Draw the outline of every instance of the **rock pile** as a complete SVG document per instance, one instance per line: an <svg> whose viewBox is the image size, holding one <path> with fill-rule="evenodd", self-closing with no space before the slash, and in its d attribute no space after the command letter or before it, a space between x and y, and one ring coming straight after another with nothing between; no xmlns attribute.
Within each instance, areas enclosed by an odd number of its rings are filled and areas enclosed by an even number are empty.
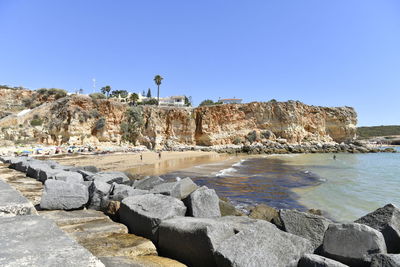
<svg viewBox="0 0 400 267"><path fill-rule="evenodd" d="M263 204L252 210L250 216L221 216L221 211L226 215L226 202L219 199L215 191L206 187L198 187L189 177L172 183L154 175L140 180L131 181L123 172L101 172L89 167L79 167L63 166L51 161L42 161L25 157L0 158L12 168L25 172L28 176L44 182L45 187L40 205L42 209L69 210L85 208L100 210L113 215L129 228L129 232L151 239L160 255L178 260L190 266L304 266L399 266L400 254L387 254L398 253L398 241L400 230L400 210L391 203L359 219L354 223L341 224L335 223L319 215L291 210L276 210ZM231 215L240 213L232 211Z"/></svg>
<svg viewBox="0 0 400 267"><path fill-rule="evenodd" d="M306 142L299 144L293 144L289 143L284 139L277 141L273 141L269 140L238 145L218 145L207 147L201 147L197 146L193 147L187 146L181 146L178 148L170 150L184 151L189 150L214 151L220 153L224 153L233 154L237 153L258 154L287 154L310 153L377 153L381 152L394 153L397 151L392 148L383 148L369 147L363 144L357 142L353 143L320 142Z"/></svg>

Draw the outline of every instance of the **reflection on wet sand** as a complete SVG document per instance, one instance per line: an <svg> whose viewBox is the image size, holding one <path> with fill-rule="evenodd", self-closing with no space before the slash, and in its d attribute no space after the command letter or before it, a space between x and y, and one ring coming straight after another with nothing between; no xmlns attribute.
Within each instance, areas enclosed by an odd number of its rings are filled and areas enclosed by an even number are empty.
<svg viewBox="0 0 400 267"><path fill-rule="evenodd" d="M207 155L195 157L171 158L172 159L163 160L148 164L137 165L132 168L127 169L126 171L134 174L149 175L158 175L170 172L176 170L188 168L193 166L215 162L223 160L227 157L220 154L211 154Z"/></svg>

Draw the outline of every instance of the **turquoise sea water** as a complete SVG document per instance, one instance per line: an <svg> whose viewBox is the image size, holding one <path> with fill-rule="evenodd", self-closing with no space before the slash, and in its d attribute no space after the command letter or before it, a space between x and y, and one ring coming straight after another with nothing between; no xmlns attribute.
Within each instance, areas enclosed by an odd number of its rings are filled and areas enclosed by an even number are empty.
<svg viewBox="0 0 400 267"><path fill-rule="evenodd" d="M325 211L332 219L339 221L351 221L375 209L388 203L393 203L400 206L400 153L378 153L376 154L336 154L337 158L333 160L333 154L312 154L272 155L244 158L232 158L223 162L201 165L163 175L166 179L176 179L176 177L190 177L197 183L215 189L219 195L229 198L237 207L247 207L261 202L279 208L296 208L300 210L315 208Z"/></svg>

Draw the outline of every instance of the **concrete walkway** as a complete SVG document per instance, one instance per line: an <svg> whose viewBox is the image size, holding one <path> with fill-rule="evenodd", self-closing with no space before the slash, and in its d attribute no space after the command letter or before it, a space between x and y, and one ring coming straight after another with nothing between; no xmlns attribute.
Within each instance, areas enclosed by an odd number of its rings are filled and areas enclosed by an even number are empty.
<svg viewBox="0 0 400 267"><path fill-rule="evenodd" d="M99 267L104 265L101 261L59 229L53 221L37 215L25 215L23 216L4 217L0 218L0 266L18 267L23 266L66 266Z"/></svg>
<svg viewBox="0 0 400 267"><path fill-rule="evenodd" d="M5 217L19 215L29 215L33 214L33 215L37 214L36 210L31 202L20 194L19 192L6 183L0 179L0 217Z"/></svg>

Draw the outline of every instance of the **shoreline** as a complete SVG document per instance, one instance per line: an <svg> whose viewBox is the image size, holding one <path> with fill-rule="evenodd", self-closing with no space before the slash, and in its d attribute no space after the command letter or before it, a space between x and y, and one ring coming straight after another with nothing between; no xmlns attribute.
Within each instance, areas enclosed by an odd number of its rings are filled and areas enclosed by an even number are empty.
<svg viewBox="0 0 400 267"><path fill-rule="evenodd" d="M216 152L190 151L181 152L167 151L161 152L161 158L159 158L158 153L150 151L140 153L136 152L126 153L101 154L89 155L70 155L64 156L46 157L47 160L54 160L62 164L69 165L93 165L105 171L121 171L128 172L134 175L159 175L178 170L202 164L211 163L225 160L229 157L224 154L220 154Z"/></svg>
<svg viewBox="0 0 400 267"><path fill-rule="evenodd" d="M45 159L52 159L66 165L94 165L106 171L126 171L135 176L158 175L156 176L182 171L184 172L175 176L178 177L190 177L194 179L198 176L204 180L208 177L203 177L201 173L196 173L196 169L192 174L185 174L186 169L190 169L198 166L216 163L220 167L219 171L231 168L243 159L252 159L261 158L278 159L282 161L283 165L302 167L288 158L299 157L306 155L314 157L315 153L265 154L223 154L211 152L187 151L185 152L162 152L162 157L160 161L157 157L158 153L152 152L143 152L143 161L140 161L140 153L122 153L91 155L78 155L50 157ZM335 216L334 213L329 212L329 208L318 205L309 205L302 199L304 193L320 186L322 184L308 185L302 185L291 187L288 183L288 190L290 193L287 197L288 201L296 202L295 206L291 206L291 209L297 209L304 211L311 209L320 209L324 212L324 216L337 221L345 221ZM269 202L257 201L253 204L247 201L241 201L233 198L231 202L238 208L247 212L256 205ZM231 178L237 182L242 183L239 179ZM230 180L229 175L223 180ZM343 153L343 155L351 155L351 153ZM220 197L226 197L222 193ZM338 155L340 161L342 157ZM207 182L211 185L213 182ZM209 186L206 181L205 185ZM327 153L320 153L322 155Z"/></svg>

